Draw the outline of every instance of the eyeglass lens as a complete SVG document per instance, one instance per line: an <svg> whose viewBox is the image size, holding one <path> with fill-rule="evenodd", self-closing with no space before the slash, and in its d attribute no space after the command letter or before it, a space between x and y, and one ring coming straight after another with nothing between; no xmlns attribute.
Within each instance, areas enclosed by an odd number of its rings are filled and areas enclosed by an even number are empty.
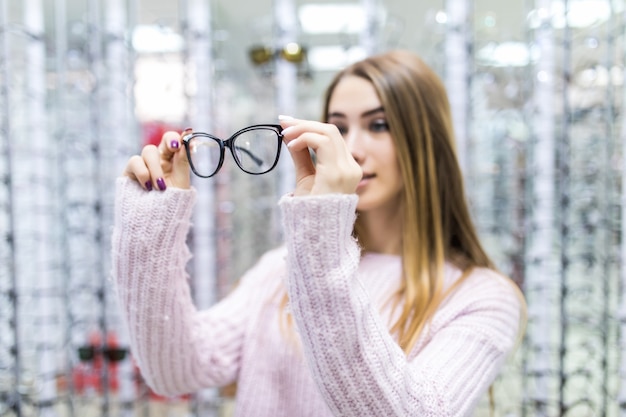
<svg viewBox="0 0 626 417"><path fill-rule="evenodd" d="M277 131L268 127L256 127L241 132L228 141L224 142L226 146L229 146L237 164L244 171L251 174L262 174L271 170L276 163L280 145ZM221 160L221 149L219 140L206 135L198 135L191 138L188 143L192 165L197 174L204 176L211 176L219 169Z"/></svg>
<svg viewBox="0 0 626 417"><path fill-rule="evenodd" d="M194 136L188 142L190 162L197 174L204 176L209 176L214 174L219 167L221 156L221 147L219 141L210 137L200 136Z"/></svg>
<svg viewBox="0 0 626 417"><path fill-rule="evenodd" d="M246 172L256 174L267 172L272 168L275 162L278 150L279 143L277 139L277 133L271 129L253 129L242 133L234 138L231 145L239 166Z"/></svg>

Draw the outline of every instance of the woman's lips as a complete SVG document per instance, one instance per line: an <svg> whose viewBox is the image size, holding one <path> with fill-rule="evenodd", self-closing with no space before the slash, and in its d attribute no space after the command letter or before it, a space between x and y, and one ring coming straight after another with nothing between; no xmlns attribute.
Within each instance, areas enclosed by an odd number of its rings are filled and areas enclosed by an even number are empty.
<svg viewBox="0 0 626 417"><path fill-rule="evenodd" d="M362 178L359 183L357 188L360 188L366 185L371 179L375 177L375 174L364 174L362 177Z"/></svg>

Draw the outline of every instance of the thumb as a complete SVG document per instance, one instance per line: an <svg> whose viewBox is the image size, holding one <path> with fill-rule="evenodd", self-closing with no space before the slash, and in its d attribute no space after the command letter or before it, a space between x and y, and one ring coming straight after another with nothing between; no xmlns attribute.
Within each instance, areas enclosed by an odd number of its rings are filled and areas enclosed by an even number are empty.
<svg viewBox="0 0 626 417"><path fill-rule="evenodd" d="M182 188L186 189L190 187L190 165L187 156L186 148L184 145L183 138L188 134L192 133L191 129L183 130L179 140L180 146L178 150L173 153L171 163L171 182L174 187Z"/></svg>
<svg viewBox="0 0 626 417"><path fill-rule="evenodd" d="M189 165L187 158L186 149L184 145L183 138L192 131L188 129L181 134L171 131L164 134L159 148L159 152L161 156L161 164L165 175L165 179L168 185L179 188L190 188L190 180Z"/></svg>
<svg viewBox="0 0 626 417"><path fill-rule="evenodd" d="M174 154L171 163L170 183L174 187L186 189L190 188L190 168L185 149L184 148Z"/></svg>

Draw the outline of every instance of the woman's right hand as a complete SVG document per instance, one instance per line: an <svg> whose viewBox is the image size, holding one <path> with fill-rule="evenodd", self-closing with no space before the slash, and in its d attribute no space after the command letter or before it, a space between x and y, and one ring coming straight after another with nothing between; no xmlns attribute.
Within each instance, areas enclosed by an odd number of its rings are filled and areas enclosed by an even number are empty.
<svg viewBox="0 0 626 417"><path fill-rule="evenodd" d="M123 174L139 182L142 187L148 191L155 189L163 191L168 187L173 187L185 189L190 188L190 169L185 150L182 141L183 136L191 133L191 129L187 129L180 133L172 131L165 132L158 147L154 145L146 145L142 150L141 155L134 155L129 159Z"/></svg>

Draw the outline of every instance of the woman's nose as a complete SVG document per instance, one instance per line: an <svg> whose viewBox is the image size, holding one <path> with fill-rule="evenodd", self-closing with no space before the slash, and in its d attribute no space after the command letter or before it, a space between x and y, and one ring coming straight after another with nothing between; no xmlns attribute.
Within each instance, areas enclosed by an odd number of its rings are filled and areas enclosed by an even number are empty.
<svg viewBox="0 0 626 417"><path fill-rule="evenodd" d="M357 129L351 129L345 136L346 145L349 151L355 160L359 162L363 159L364 153L364 149L361 134Z"/></svg>

